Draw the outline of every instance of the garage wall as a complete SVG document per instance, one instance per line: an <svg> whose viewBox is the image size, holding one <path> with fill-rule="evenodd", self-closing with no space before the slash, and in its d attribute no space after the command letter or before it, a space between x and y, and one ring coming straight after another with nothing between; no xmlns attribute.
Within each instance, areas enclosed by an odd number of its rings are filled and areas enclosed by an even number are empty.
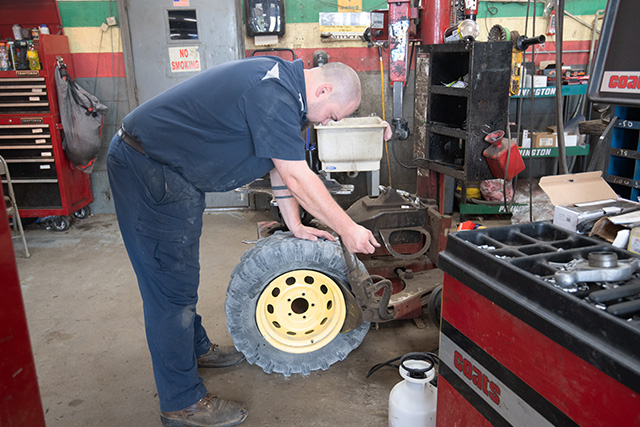
<svg viewBox="0 0 640 427"><path fill-rule="evenodd" d="M64 35L68 35L78 82L109 106L102 139L102 149L92 176L95 201L92 206L93 212L113 212L106 174L105 160L106 150L112 134L128 111L128 96L126 89L124 59L119 24L104 31L100 27L107 17L114 15L119 22L116 0L58 0ZM379 62L377 49L367 47L364 42L355 41L324 43L320 40L318 20L320 12L354 11L368 11L388 8L385 0L338 0L334 2L311 0L285 0L286 12L286 34L274 45L264 47L292 48L298 58L304 58L306 68L313 66L313 53L320 49L325 50L331 61L345 62L358 71L363 82L364 96L358 115L376 114L382 118L382 107ZM525 17L527 13L527 4L523 2L502 2L480 1L478 19L481 30L480 40L486 40L488 31L495 23L525 35ZM570 18L565 18L564 51L576 51L564 54L565 64L587 64L592 30ZM596 11L605 8L607 0L566 0L565 10L591 25ZM415 171L402 166L390 155L391 181L394 187L415 192ZM390 143L390 150L394 150L401 163L410 164L413 140ZM536 62L555 59L554 37L548 35L546 44L536 47ZM546 33L547 21L542 15L544 3L536 3L535 34ZM411 78L405 96L405 116L411 123L413 116L413 83ZM364 176L353 178L341 176L341 181L355 184L359 188L366 188ZM384 157L381 166L381 184L389 184L389 174ZM386 85L386 118L391 116L391 89ZM248 37L244 42L248 56L256 47ZM388 81L387 69L388 57L385 51L384 56L385 83ZM529 20L526 35L533 35L533 22ZM533 7L528 12L533 17Z"/></svg>
<svg viewBox="0 0 640 427"><path fill-rule="evenodd" d="M109 109L104 121L101 149L93 171L91 175L94 198L91 208L94 213L114 213L106 169L106 152L111 138L119 126L123 118L129 111L123 52L118 12L115 0L110 1L86 0L81 1L69 0L58 0L58 7L60 12L64 34L68 37L73 60L76 81L87 90L97 96ZM104 32L100 26L106 22L106 17L115 16L118 25L108 27Z"/></svg>

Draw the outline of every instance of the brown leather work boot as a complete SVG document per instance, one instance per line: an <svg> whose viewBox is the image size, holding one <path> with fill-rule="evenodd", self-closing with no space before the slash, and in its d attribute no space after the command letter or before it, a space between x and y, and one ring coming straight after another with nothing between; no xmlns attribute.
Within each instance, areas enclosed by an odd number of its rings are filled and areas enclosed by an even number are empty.
<svg viewBox="0 0 640 427"><path fill-rule="evenodd" d="M232 366L238 364L244 360L244 355L232 346L220 346L212 343L207 353L197 358L198 367L207 368L215 368Z"/></svg>
<svg viewBox="0 0 640 427"><path fill-rule="evenodd" d="M193 405L180 411L166 412L161 412L161 420L164 427L228 427L235 426L243 422L247 418L248 412L241 403L218 398L211 393L207 393L202 399Z"/></svg>

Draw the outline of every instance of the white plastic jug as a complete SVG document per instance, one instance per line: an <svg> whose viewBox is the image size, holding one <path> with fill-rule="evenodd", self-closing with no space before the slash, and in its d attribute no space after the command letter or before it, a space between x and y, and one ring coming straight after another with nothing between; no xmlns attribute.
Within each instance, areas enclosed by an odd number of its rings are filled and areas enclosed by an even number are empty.
<svg viewBox="0 0 640 427"><path fill-rule="evenodd" d="M436 374L433 360L423 353L409 353L401 359L399 371L404 380L394 386L389 397L389 427L436 427L437 388L429 382L434 379Z"/></svg>

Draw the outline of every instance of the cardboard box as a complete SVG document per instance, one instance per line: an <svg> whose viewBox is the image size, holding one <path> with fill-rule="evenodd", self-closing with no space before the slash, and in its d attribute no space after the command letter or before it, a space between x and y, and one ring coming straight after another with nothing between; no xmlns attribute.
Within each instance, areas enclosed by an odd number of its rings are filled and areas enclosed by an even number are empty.
<svg viewBox="0 0 640 427"><path fill-rule="evenodd" d="M528 88L532 87L531 86L531 79L533 76L533 84L534 88L543 87L547 87L547 80L548 80L547 76L543 75L525 75L525 79L523 87Z"/></svg>
<svg viewBox="0 0 640 427"><path fill-rule="evenodd" d="M523 129L522 142L522 146L521 144L520 148L531 148L531 139L529 136L529 130L525 129ZM518 142L518 138L512 138L512 142Z"/></svg>
<svg viewBox="0 0 640 427"><path fill-rule="evenodd" d="M565 132L565 147L576 146L578 145L578 141L579 137L578 135L566 134Z"/></svg>
<svg viewBox="0 0 640 427"><path fill-rule="evenodd" d="M627 249L629 251L638 254L640 254L640 227L636 227L632 229L631 228Z"/></svg>
<svg viewBox="0 0 640 427"><path fill-rule="evenodd" d="M639 204L626 199L619 198L613 190L602 177L602 171L541 177L540 186L555 206L553 224L571 231L578 231L579 224L597 219L607 215L619 214L640 208Z"/></svg>
<svg viewBox="0 0 640 427"><path fill-rule="evenodd" d="M565 147L576 146L580 144L581 146L585 136L565 132ZM547 131L554 133L556 136L556 147L557 145L557 126L547 126Z"/></svg>
<svg viewBox="0 0 640 427"><path fill-rule="evenodd" d="M534 132L532 136L532 148L542 148L557 147L556 134L548 132Z"/></svg>

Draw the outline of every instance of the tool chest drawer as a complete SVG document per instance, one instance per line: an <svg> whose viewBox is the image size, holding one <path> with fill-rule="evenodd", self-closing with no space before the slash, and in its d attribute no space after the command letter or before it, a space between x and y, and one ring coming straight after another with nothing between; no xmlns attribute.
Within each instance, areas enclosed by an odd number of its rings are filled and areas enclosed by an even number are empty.
<svg viewBox="0 0 640 427"><path fill-rule="evenodd" d="M3 72L0 76L0 114L27 114L29 113L42 114L51 112L49 93L45 77L40 75L38 71L16 71L12 72Z"/></svg>
<svg viewBox="0 0 640 427"><path fill-rule="evenodd" d="M22 158L16 159L8 159L7 164L10 169L13 182L26 182L34 180L39 180L44 178L57 180L55 161L53 158L30 158L26 159Z"/></svg>

